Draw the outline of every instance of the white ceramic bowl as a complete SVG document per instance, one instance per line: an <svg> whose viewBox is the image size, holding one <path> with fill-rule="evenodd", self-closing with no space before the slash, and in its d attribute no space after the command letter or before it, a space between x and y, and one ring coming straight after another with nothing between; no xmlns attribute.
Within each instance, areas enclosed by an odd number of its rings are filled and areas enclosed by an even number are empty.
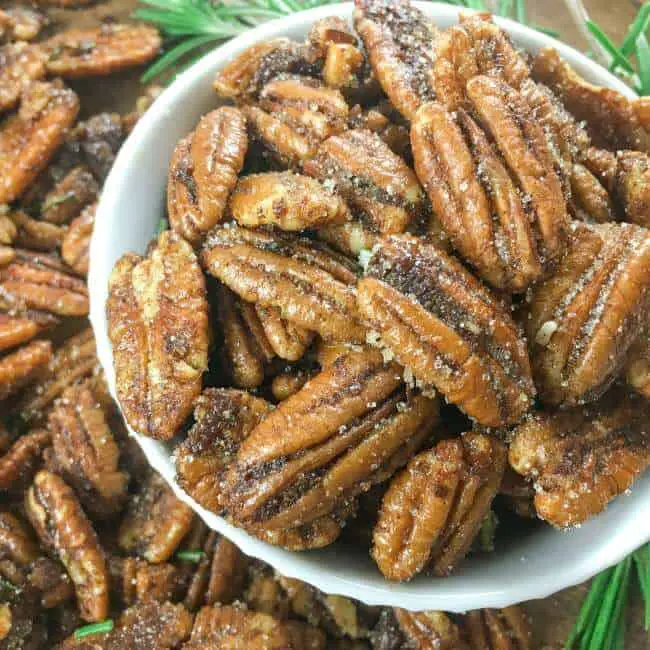
<svg viewBox="0 0 650 650"><path fill-rule="evenodd" d="M420 577L406 584L391 584L382 577L366 551L335 545L323 550L295 554L259 541L198 505L174 483L174 469L167 446L134 433L152 466L165 477L179 498L191 505L207 524L235 542L245 553L263 559L285 575L306 581L329 593L344 595L372 604L398 606L415 610L430 609L457 611L485 607L501 607L550 594L583 581L620 560L650 538L650 475L637 482L631 494L616 500L605 513L580 528L562 533L545 526L511 540L487 556L469 558L450 578ZM115 261L128 250L143 253L164 213L167 169L175 143L193 129L200 116L219 104L211 84L216 71L253 43L283 36L304 40L313 21L331 15L351 18L352 4L322 7L265 24L216 49L180 76L154 103L124 145L107 180L98 210L91 248L90 288L92 324L96 335L99 358L105 370L111 392L116 394L105 312L108 278ZM532 52L551 44L588 80L631 93L624 84L582 54L542 34L507 20L500 21L518 45ZM457 21L458 10L452 6L422 2L419 7L444 27Z"/></svg>

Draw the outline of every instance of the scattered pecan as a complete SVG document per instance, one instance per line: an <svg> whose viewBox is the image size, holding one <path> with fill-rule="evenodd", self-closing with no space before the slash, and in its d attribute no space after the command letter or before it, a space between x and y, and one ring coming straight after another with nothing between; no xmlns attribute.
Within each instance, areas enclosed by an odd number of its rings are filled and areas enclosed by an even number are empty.
<svg viewBox="0 0 650 650"><path fill-rule="evenodd" d="M348 260L334 253L325 246L287 234L253 231L230 225L213 230L206 242L202 257L205 269L245 300L264 307L276 307L282 318L308 330L318 332L324 339L365 341L365 330L357 315L354 265Z"/></svg>
<svg viewBox="0 0 650 650"><path fill-rule="evenodd" d="M16 106L22 93L32 81L42 79L45 75L44 54L40 46L19 41L0 47L0 111L10 110Z"/></svg>
<svg viewBox="0 0 650 650"><path fill-rule="evenodd" d="M195 423L189 431L186 439L177 447L175 452L177 479L179 485L199 503L209 510L219 513L223 508L221 491L224 472L234 460L241 443L271 410L271 406L264 400L245 392L232 389L207 388L196 401L194 413Z"/></svg>
<svg viewBox="0 0 650 650"><path fill-rule="evenodd" d="M43 44L47 56L46 67L50 74L73 78L102 75L106 75L130 67L146 63L155 57L161 46L161 38L156 28L145 25L134 25L106 23L97 28L91 29L71 29L55 35Z"/></svg>
<svg viewBox="0 0 650 650"><path fill-rule="evenodd" d="M93 203L85 208L78 217L72 221L63 237L61 245L61 255L64 261L78 274L85 277L89 269L89 248L94 226L94 223L97 204Z"/></svg>
<svg viewBox="0 0 650 650"><path fill-rule="evenodd" d="M136 431L161 439L171 439L191 411L193 400L200 394L202 375L207 366L208 337L207 304L204 279L196 257L190 245L173 232L167 231L161 234L152 253L146 258L131 254L124 255L116 265L110 278L107 314L114 358L117 394L126 419Z"/></svg>
<svg viewBox="0 0 650 650"><path fill-rule="evenodd" d="M276 529L270 529L259 527L248 530L257 537L270 544L281 547L290 551L300 551L323 548L333 543L340 535L347 520L354 516L356 509L356 503L346 503L341 508L336 508L332 514L317 518L313 522L292 528Z"/></svg>
<svg viewBox="0 0 650 650"><path fill-rule="evenodd" d="M618 151L617 156L617 169L616 196L624 208L626 220L644 227L650 227L650 155L634 151Z"/></svg>
<svg viewBox="0 0 650 650"><path fill-rule="evenodd" d="M354 14L354 26L364 42L373 71L382 88L393 104L407 119L412 119L420 105L434 98L431 71L434 60L434 42L439 33L433 22L418 9L409 3L396 3L389 0L356 0Z"/></svg>
<svg viewBox="0 0 650 650"><path fill-rule="evenodd" d="M613 498L627 490L632 483L650 464L650 453L647 404L641 399L633 399L611 393L599 403L585 407L578 407L553 414L541 414L531 417L515 429L509 453L510 464L518 473L533 478L535 490L535 506L540 517L559 528L577 525L602 511Z"/></svg>
<svg viewBox="0 0 650 650"><path fill-rule="evenodd" d="M568 251L559 269L531 293L526 323L534 377L542 399L549 404L576 404L595 400L608 388L626 361L628 348L637 338L645 322L650 294L650 236L647 230L630 224L603 224L591 226L576 223Z"/></svg>
<svg viewBox="0 0 650 650"><path fill-rule="evenodd" d="M19 111L5 120L0 129L0 203L9 203L19 197L47 164L64 137L67 130L75 120L79 109L79 100L74 92L64 87L60 81L46 82L34 81L25 88L21 95Z"/></svg>
<svg viewBox="0 0 650 650"><path fill-rule="evenodd" d="M35 381L39 374L48 364L52 357L52 347L50 341L36 340L28 343L24 346L13 351L0 358L0 401L15 393L26 385Z"/></svg>
<svg viewBox="0 0 650 650"><path fill-rule="evenodd" d="M571 166L570 173L571 199L571 208L574 216L582 221L602 223L615 220L616 214L615 207L609 194L593 173L582 164L576 163Z"/></svg>
<svg viewBox="0 0 650 650"><path fill-rule="evenodd" d="M4 577L12 584L19 587L25 584L29 568L38 556L38 548L22 521L9 512L0 511L0 577Z"/></svg>
<svg viewBox="0 0 650 650"><path fill-rule="evenodd" d="M98 197L99 189L97 182L87 168L83 166L77 166L67 173L46 195L40 207L40 217L45 221L56 224L69 223L80 214L82 209Z"/></svg>
<svg viewBox="0 0 650 650"><path fill-rule="evenodd" d="M398 608L394 608L394 615L399 628L405 639L405 646L416 648L420 650L468 650L458 627L444 612L430 610L419 612L412 612ZM475 650L488 650L480 645Z"/></svg>
<svg viewBox="0 0 650 650"><path fill-rule="evenodd" d="M74 584L81 616L86 620L93 621L103 620L107 617L109 604L108 589L109 576L105 557L96 534L84 513L73 491L60 477L42 469L36 476L32 485L26 493L25 506L28 516L42 543L56 554L66 568Z"/></svg>
<svg viewBox="0 0 650 650"><path fill-rule="evenodd" d="M30 482L40 462L42 454L51 441L49 432L42 430L35 430L18 438L0 458L0 490L6 490L24 487L26 483Z"/></svg>
<svg viewBox="0 0 650 650"><path fill-rule="evenodd" d="M514 650L532 650L532 633L528 619L519 606L512 606L499 610L491 609L475 610L468 612L463 618L463 626L469 641L470 650L499 650L508 648Z"/></svg>
<svg viewBox="0 0 650 650"><path fill-rule="evenodd" d="M193 133L179 142L174 152L169 169L167 203L171 227L193 244L200 243L204 235L217 223L222 220L228 199L237 181L237 176L242 168L248 146L245 117L239 109L231 107L222 107L203 116Z"/></svg>
<svg viewBox="0 0 650 650"><path fill-rule="evenodd" d="M507 310L461 265L437 247L406 235L386 237L375 248L366 271L366 276L358 285L359 309L376 333L370 335L370 340L386 347L402 365L406 366L418 384L428 387L433 386L480 424L487 426L499 426L517 421L532 405L534 391L524 339Z"/></svg>
<svg viewBox="0 0 650 650"><path fill-rule="evenodd" d="M40 557L31 564L28 579L30 585L40 593L40 601L42 606L46 609L51 609L69 601L73 599L75 595L75 589L70 577L64 566L57 561L47 557Z"/></svg>
<svg viewBox="0 0 650 650"><path fill-rule="evenodd" d="M477 433L466 433L459 439L441 441L435 448L417 455L392 482L384 497L381 510L373 535L372 555L381 571L388 579L403 581L430 567L436 575L448 575L468 551L499 488L506 464L506 447L497 439Z"/></svg>
<svg viewBox="0 0 650 650"><path fill-rule="evenodd" d="M32 218L21 210L15 210L9 214L17 229L15 240L16 245L35 251L54 252L60 248L65 234L65 229L61 226Z"/></svg>
<svg viewBox="0 0 650 650"><path fill-rule="evenodd" d="M300 231L331 223L339 223L349 219L349 213L345 202L338 196L315 180L306 176L289 172L267 172L269 173L247 175L239 180L231 197L229 208L233 218L241 225L253 228L264 225L272 225L286 231Z"/></svg>
<svg viewBox="0 0 650 650"><path fill-rule="evenodd" d="M130 500L126 513L122 521L118 535L118 544L122 550L139 556L152 563L166 562L172 555L192 525L193 513L192 509L176 498L161 476L152 473L141 487L137 495Z"/></svg>
<svg viewBox="0 0 650 650"><path fill-rule="evenodd" d="M152 564L139 558L123 558L114 556L109 559L109 568L111 579L111 589L121 606L126 607L148 600L155 600L162 603L173 599L179 589L179 570L173 565L168 563Z"/></svg>
<svg viewBox="0 0 650 650"><path fill-rule="evenodd" d="M340 135L329 138L320 146L315 157L304 165L305 172L320 179L326 187L330 187L340 194L362 217L370 228L381 233L399 233L404 231L410 223L422 217L426 210L425 195L414 173L399 156L393 153L378 135L367 130L353 129Z"/></svg>

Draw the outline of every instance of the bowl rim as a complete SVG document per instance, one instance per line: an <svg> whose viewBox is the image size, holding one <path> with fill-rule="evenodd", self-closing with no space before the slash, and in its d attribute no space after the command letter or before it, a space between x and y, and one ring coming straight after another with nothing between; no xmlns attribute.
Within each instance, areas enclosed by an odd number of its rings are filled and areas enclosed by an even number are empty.
<svg viewBox="0 0 650 650"><path fill-rule="evenodd" d="M413 593L407 587L415 583L393 584L388 581L380 588L348 579L341 575L334 576L296 558L315 552L291 553L264 543L203 508L178 486L170 469L170 457L162 458L158 442L136 433L127 425L129 433L135 437L145 454L150 465L163 476L178 498L188 504L208 525L236 543L244 553L264 560L284 575L305 581L326 592L351 597L372 605L392 605L414 610L437 609L460 611L485 607L503 607L530 599L546 597L560 590L580 583L619 561L650 539L650 517L639 523L637 536L628 530L599 541L596 549L582 554L580 559L563 572L554 572L512 589L508 579L492 580L493 588L472 593L444 593L444 584L454 580L454 575L440 581L429 577L430 587L425 593ZM119 152L107 179L98 206L91 244L88 283L91 304L90 319L96 338L98 358L104 368L110 391L117 403L111 348L108 340L105 307L107 292L107 259L109 255L103 242L111 227L111 222L123 184L127 182L131 161L155 129L162 117L168 114L175 99L189 94L198 81L253 43L280 36L293 29L306 28L321 17L351 14L352 2L320 7L268 22L246 32L210 52L181 74L157 99L137 124ZM589 58L562 42L513 21L496 17L496 21L515 38L536 43L535 47L551 46L590 80L615 89L630 97L635 95L624 83ZM436 19L456 21L463 8L432 2L413 2ZM650 509L650 501L645 494L642 507Z"/></svg>

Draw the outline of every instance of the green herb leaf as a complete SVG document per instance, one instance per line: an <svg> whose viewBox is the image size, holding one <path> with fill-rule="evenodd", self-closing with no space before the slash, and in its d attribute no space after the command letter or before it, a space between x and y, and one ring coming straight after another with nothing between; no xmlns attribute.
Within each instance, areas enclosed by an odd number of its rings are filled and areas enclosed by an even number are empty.
<svg viewBox="0 0 650 650"><path fill-rule="evenodd" d="M646 32L650 25L650 4L644 3L639 10L636 17L629 27L623 42L620 48L622 55L628 56L634 51L636 42L638 37Z"/></svg>
<svg viewBox="0 0 650 650"><path fill-rule="evenodd" d="M640 33L637 37L635 51L638 67L639 84L637 90L640 95L650 95L650 46L647 38L644 33Z"/></svg>
<svg viewBox="0 0 650 650"><path fill-rule="evenodd" d="M108 633L112 631L114 627L114 622L109 619L96 623L87 625L77 629L74 633L74 638L78 640L92 635Z"/></svg>
<svg viewBox="0 0 650 650"><path fill-rule="evenodd" d="M645 604L645 618L644 625L646 630L650 632L650 544L648 544L635 552L632 556L637 570L637 576L641 589Z"/></svg>
<svg viewBox="0 0 650 650"><path fill-rule="evenodd" d="M205 552L201 550L196 551L190 550L185 551L178 551L176 554L176 558L183 561L187 561L195 563L200 563L201 559L205 557Z"/></svg>
<svg viewBox="0 0 650 650"><path fill-rule="evenodd" d="M612 61L610 68L614 72L617 68L621 68L630 74L634 74L634 70L630 63L598 25L591 21L587 21L586 26L592 34L611 57Z"/></svg>

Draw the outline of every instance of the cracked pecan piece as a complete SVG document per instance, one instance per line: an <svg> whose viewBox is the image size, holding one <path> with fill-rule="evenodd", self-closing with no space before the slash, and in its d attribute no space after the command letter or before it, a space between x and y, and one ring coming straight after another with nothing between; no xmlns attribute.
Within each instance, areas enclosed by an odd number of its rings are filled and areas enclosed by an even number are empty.
<svg viewBox="0 0 650 650"><path fill-rule="evenodd" d="M532 632L529 621L521 608L516 605L499 610L492 609L474 610L469 612L462 617L462 626L465 631L471 650L499 650L504 649L521 650L532 650Z"/></svg>
<svg viewBox="0 0 650 650"><path fill-rule="evenodd" d="M97 204L93 203L85 208L78 217L71 222L63 237L61 244L61 255L64 261L80 276L86 277L89 269L89 251L90 243L93 231Z"/></svg>
<svg viewBox="0 0 650 650"><path fill-rule="evenodd" d="M0 204L12 202L20 196L46 166L57 148L62 143L68 129L76 118L79 108L79 100L74 92L64 87L60 81L48 82L34 81L25 88L21 95L19 110L4 121L0 128Z"/></svg>
<svg viewBox="0 0 650 650"><path fill-rule="evenodd" d="M349 213L346 204L338 195L327 189L317 181L307 176L290 172L270 172L259 174L253 174L240 178L230 198L229 209L231 215L240 225L253 228L266 225L274 226L286 231L301 231L332 223L340 223L349 220Z"/></svg>
<svg viewBox="0 0 650 650"><path fill-rule="evenodd" d="M175 233L167 231L160 235L152 253L146 258L131 254L124 255L116 264L110 277L107 310L110 337L113 349L117 394L126 419L136 431L163 440L171 438L189 415L194 399L200 394L202 376L207 367L208 339L208 311L204 278L191 246Z"/></svg>
<svg viewBox="0 0 650 650"><path fill-rule="evenodd" d="M44 43L43 47L47 55L46 67L50 74L71 78L105 75L130 67L146 63L157 55L161 46L161 38L156 28L146 25L106 23L97 28L91 29L71 29L57 34Z"/></svg>
<svg viewBox="0 0 650 650"><path fill-rule="evenodd" d="M17 228L15 223L10 217L5 205L0 212L0 245L9 245L13 243L17 235ZM0 260L0 266L2 266L2 262Z"/></svg>
<svg viewBox="0 0 650 650"><path fill-rule="evenodd" d="M576 223L569 248L560 268L531 294L524 320L527 329L534 378L542 400L551 405L572 405L593 401L602 395L619 373L627 358L627 350L638 337L645 322L650 296L650 236L647 230L630 224L603 224L591 226Z"/></svg>
<svg viewBox="0 0 650 650"><path fill-rule="evenodd" d="M384 576L391 580L404 581L429 568L437 575L448 575L467 553L498 490L506 466L507 454L505 445L495 438L476 433L464 433L460 439L444 440L433 449L421 453L410 461L406 468L391 483L384 497L378 520L373 533L372 555Z"/></svg>
<svg viewBox="0 0 650 650"><path fill-rule="evenodd" d="M412 647L418 650L469 650L462 637L460 629L444 612L432 610L417 612L412 612L398 608L393 608L394 618L404 639L405 647Z"/></svg>
<svg viewBox="0 0 650 650"><path fill-rule="evenodd" d="M628 384L638 392L643 395L650 398L650 337L646 329L630 348L628 355L628 360L625 369L625 376Z"/></svg>
<svg viewBox="0 0 650 650"><path fill-rule="evenodd" d="M324 241L335 249L352 258L357 258L362 251L372 249L376 242L378 237L377 233L373 232L360 221L353 220L345 223L326 226L319 228L317 232L318 238Z"/></svg>
<svg viewBox="0 0 650 650"><path fill-rule="evenodd" d="M288 361L297 361L301 359L314 338L314 333L283 318L278 308L265 307L258 305L254 306L269 345L277 356Z"/></svg>
<svg viewBox="0 0 650 650"><path fill-rule="evenodd" d="M236 184L238 175L243 166L248 146L246 119L239 109L232 107L222 107L203 116L192 134L178 143L171 160L168 178L167 205L171 228L193 244L199 244L207 232L223 218L228 199Z"/></svg>
<svg viewBox="0 0 650 650"><path fill-rule="evenodd" d="M293 395L303 388L308 381L314 377L315 371L309 369L295 368L291 368L293 369L282 372L274 377L271 383L271 392L274 398L278 401L282 401Z"/></svg>
<svg viewBox="0 0 650 650"><path fill-rule="evenodd" d="M179 588L180 571L173 565L168 563L152 564L139 558L123 558L114 556L109 558L109 568L111 579L111 588L112 594L119 602L121 606L125 608L147 600L154 600L162 603L173 599Z"/></svg>
<svg viewBox="0 0 650 650"><path fill-rule="evenodd" d="M34 382L52 358L52 346L50 341L40 340L34 340L0 358L0 400L6 399L7 397L16 393L25 386Z"/></svg>
<svg viewBox="0 0 650 650"><path fill-rule="evenodd" d="M71 578L63 565L58 561L45 557L40 557L31 564L28 579L29 585L39 591L41 605L46 609L51 609L74 599L75 591Z"/></svg>
<svg viewBox="0 0 650 650"><path fill-rule="evenodd" d="M29 567L38 558L38 548L31 536L26 525L12 513L3 510L0 514L0 576L5 578L12 584L19 587L25 584Z"/></svg>
<svg viewBox="0 0 650 650"><path fill-rule="evenodd" d="M80 214L83 208L97 199L99 192L99 186L89 170L83 166L77 166L68 172L45 196L40 208L40 218L45 221L56 224L62 224L69 223Z"/></svg>
<svg viewBox="0 0 650 650"><path fill-rule="evenodd" d="M431 71L435 57L433 44L440 33L433 22L411 3L397 3L390 0L355 0L354 26L364 42L373 71L382 88L393 104L407 119L412 119L420 105L434 98Z"/></svg>
<svg viewBox="0 0 650 650"><path fill-rule="evenodd" d="M202 255L203 267L246 301L264 307L277 308L281 318L310 331L315 331L328 340L347 340L361 342L365 340L365 329L358 318L355 287L356 277L354 264L342 256L315 242L287 234L248 230L244 228L230 225L213 230L206 242Z"/></svg>
<svg viewBox="0 0 650 650"><path fill-rule="evenodd" d="M16 227L15 245L34 251L53 252L57 251L61 246L65 233L65 229L61 226L32 218L21 210L15 210L9 215Z"/></svg>
<svg viewBox="0 0 650 650"><path fill-rule="evenodd" d="M109 605L109 575L105 557L96 534L81 507L73 491L60 477L42 469L36 476L32 485L26 493L25 502L26 512L42 543L59 557L73 581L82 618L89 621L99 621L107 618Z"/></svg>
<svg viewBox="0 0 650 650"><path fill-rule="evenodd" d="M32 8L18 5L4 9L0 9L0 42L9 41L32 41L38 36L42 28L48 24L48 18Z"/></svg>
<svg viewBox="0 0 650 650"><path fill-rule="evenodd" d="M222 484L225 473L234 460L241 443L272 409L269 403L246 392L232 389L207 388L196 401L194 412L195 423L189 431L187 437L175 450L176 476L179 485L199 503L212 512L218 513L223 510L222 495Z"/></svg>
<svg viewBox="0 0 650 650"><path fill-rule="evenodd" d="M0 457L0 490L9 490L24 487L26 483L30 482L39 465L44 451L51 444L51 436L48 431L37 429L18 438Z"/></svg>
<svg viewBox="0 0 650 650"><path fill-rule="evenodd" d="M532 416L514 430L509 453L510 465L519 473L532 479L535 489L535 506L539 516L558 528L578 525L601 512L612 499L627 490L638 476L650 466L650 431L648 427L649 410L646 402L641 398L634 399L615 393L610 393L601 402L556 413Z"/></svg>
<svg viewBox="0 0 650 650"><path fill-rule="evenodd" d="M644 227L650 227L650 155L634 151L618 151L617 158L616 196L624 207L626 220Z"/></svg>
<svg viewBox="0 0 650 650"><path fill-rule="evenodd" d="M48 467L63 477L74 489L86 512L93 518L107 519L120 510L127 497L128 476L118 469L119 450L108 422L106 413L94 394L88 382L67 388L48 416L48 428L52 437L52 452L45 455Z"/></svg>
<svg viewBox="0 0 650 650"><path fill-rule="evenodd" d="M152 563L161 563L169 559L190 529L194 515L191 508L176 498L171 489L158 474L152 473L141 487L137 495L130 500L118 533L118 545L125 552L137 555Z"/></svg>
<svg viewBox="0 0 650 650"><path fill-rule="evenodd" d="M19 41L14 43L10 43L0 47L0 112L14 108L18 103L21 94L32 81L39 80L45 77L44 54L40 46Z"/></svg>
<svg viewBox="0 0 650 650"><path fill-rule="evenodd" d="M238 523L254 532L260 529L272 531L297 528L331 514L340 506L353 501L361 493L392 475L432 432L438 417L438 404L422 396L408 396L400 389L401 379L399 368L394 365L385 365L381 354L373 350L363 350L343 356L309 382L297 393L283 402L262 421L242 442L234 462L227 471L224 486L224 499L231 517Z"/></svg>
<svg viewBox="0 0 650 650"><path fill-rule="evenodd" d="M527 108L521 97L514 90L486 77L478 76L467 84L467 92L476 109L485 130L462 108L451 114L439 103L429 103L418 112L413 121L411 139L416 171L428 194L434 209L453 245L484 279L497 288L520 292L539 279L564 250L568 220L563 189L555 170L545 132L527 117Z"/></svg>
<svg viewBox="0 0 650 650"><path fill-rule="evenodd" d="M457 405L468 415L484 426L496 427L515 422L530 408L535 393L524 339L509 313L484 286L459 263L435 246L407 235L396 235L382 239L375 248L364 277L358 284L359 309L375 333L370 339L387 348L397 361L409 369L417 385L436 388L451 402Z"/></svg>
<svg viewBox="0 0 650 650"><path fill-rule="evenodd" d="M304 167L306 173L320 179L326 187L330 187L339 194L361 215L361 219L372 229L381 233L403 233L410 223L418 220L426 213L425 194L416 176L403 160L390 149L378 135L367 130L353 129L340 135L329 138L320 146L315 157L307 162Z"/></svg>

